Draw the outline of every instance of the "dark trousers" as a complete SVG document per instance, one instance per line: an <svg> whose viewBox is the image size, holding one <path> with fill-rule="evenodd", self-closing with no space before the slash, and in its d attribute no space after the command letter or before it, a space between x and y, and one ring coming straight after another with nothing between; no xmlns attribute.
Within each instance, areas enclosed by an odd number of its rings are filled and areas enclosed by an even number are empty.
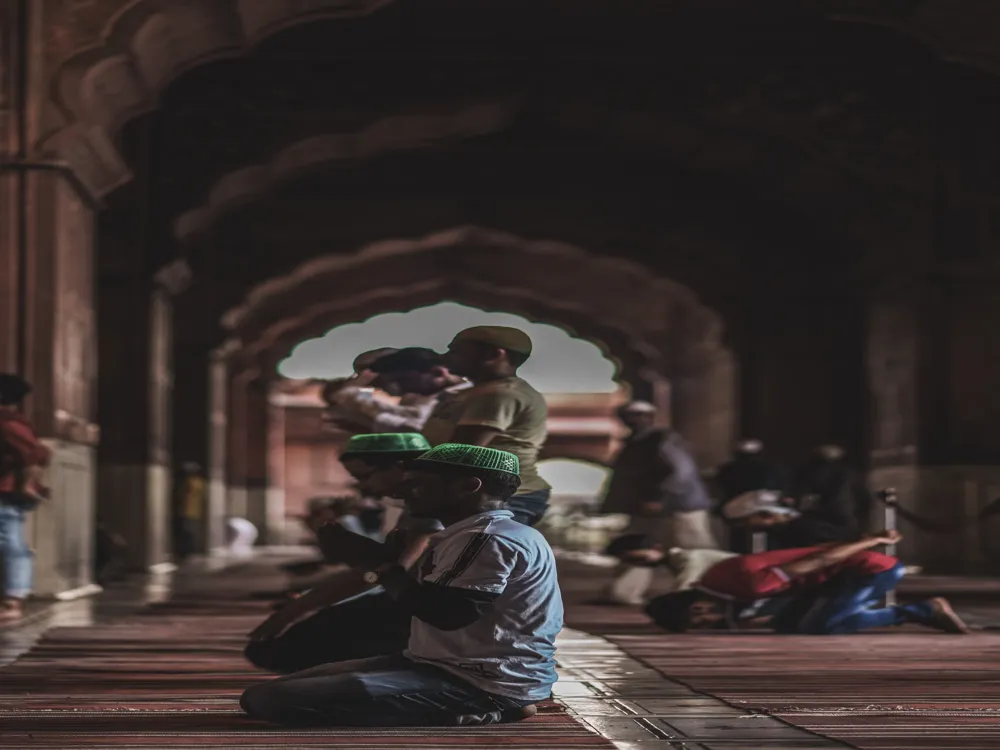
<svg viewBox="0 0 1000 750"><path fill-rule="evenodd" d="M252 664L264 670L281 674L288 674L320 665L395 653L403 651L408 643L410 628L410 618L404 615L390 596L384 592L359 596L323 609L288 629L280 637L264 641L251 642L245 650L245 656Z"/></svg>
<svg viewBox="0 0 1000 750"><path fill-rule="evenodd" d="M540 521L546 512L551 494L551 490L540 490L535 492L512 496L506 503L508 509L514 513L514 520L525 525L533 527Z"/></svg>
<svg viewBox="0 0 1000 750"><path fill-rule="evenodd" d="M774 618L774 628L780 632L806 634L847 634L877 628L924 620L932 614L932 608L925 602L887 607L881 606L884 595L896 588L904 573L904 565L898 564L891 569L869 576L862 576L849 572L840 573L815 589L791 595L788 602Z"/></svg>
<svg viewBox="0 0 1000 750"><path fill-rule="evenodd" d="M249 687L241 697L241 707L251 717L279 724L297 726L446 726L494 724L521 718L520 708L534 701L520 701L487 693L436 667L411 661L399 654L325 665Z"/></svg>

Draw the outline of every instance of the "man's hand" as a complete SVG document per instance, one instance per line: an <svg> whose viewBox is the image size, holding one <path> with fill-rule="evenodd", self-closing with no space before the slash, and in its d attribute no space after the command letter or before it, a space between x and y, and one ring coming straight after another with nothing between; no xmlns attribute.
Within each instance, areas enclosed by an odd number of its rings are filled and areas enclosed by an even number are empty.
<svg viewBox="0 0 1000 750"><path fill-rule="evenodd" d="M328 559L338 559L353 568L374 568L392 561L394 557L392 549L367 537L354 533L337 523L323 525L316 533L320 549Z"/></svg>
<svg viewBox="0 0 1000 750"><path fill-rule="evenodd" d="M902 539L902 535L897 530L893 529L894 530L885 530L872 535L870 538L876 543L880 545L895 545Z"/></svg>

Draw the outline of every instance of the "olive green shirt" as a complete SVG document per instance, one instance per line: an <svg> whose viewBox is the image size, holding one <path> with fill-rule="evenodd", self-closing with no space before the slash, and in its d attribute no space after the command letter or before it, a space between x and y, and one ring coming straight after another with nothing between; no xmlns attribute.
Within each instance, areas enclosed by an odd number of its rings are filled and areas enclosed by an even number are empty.
<svg viewBox="0 0 1000 750"><path fill-rule="evenodd" d="M424 426L423 434L433 447L449 441L457 427L466 426L490 428L499 431L488 447L513 453L519 458L521 483L517 494L521 495L548 489L550 485L540 476L537 469L538 457L547 435L547 405L542 394L519 377L510 377L480 384L442 398L435 407Z"/></svg>

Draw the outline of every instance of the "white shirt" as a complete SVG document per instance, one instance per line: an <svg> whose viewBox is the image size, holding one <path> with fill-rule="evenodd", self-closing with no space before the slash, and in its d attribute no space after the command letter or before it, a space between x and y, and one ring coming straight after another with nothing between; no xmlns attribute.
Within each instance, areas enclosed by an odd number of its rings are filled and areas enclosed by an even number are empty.
<svg viewBox="0 0 1000 750"><path fill-rule="evenodd" d="M510 510L493 510L474 516L447 527L431 538L430 546L418 569L418 581L498 594L491 608L474 623L459 630L443 631L413 617L407 657L415 661L434 664L487 692L520 700L545 700L557 678L555 670L555 639L563 625L563 608L553 552L540 532L514 521Z"/></svg>

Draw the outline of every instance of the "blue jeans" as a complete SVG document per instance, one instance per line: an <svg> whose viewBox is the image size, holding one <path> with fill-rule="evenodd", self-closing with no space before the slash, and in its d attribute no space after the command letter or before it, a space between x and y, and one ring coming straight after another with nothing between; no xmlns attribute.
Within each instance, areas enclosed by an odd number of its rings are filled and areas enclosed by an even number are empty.
<svg viewBox="0 0 1000 750"><path fill-rule="evenodd" d="M776 616L775 628L781 631L808 634L846 634L924 620L932 614L932 607L926 602L886 607L878 606L886 594L895 588L904 575L904 566L898 562L893 568L870 576L861 576L848 572L836 576L813 591L792 596L788 606Z"/></svg>
<svg viewBox="0 0 1000 750"><path fill-rule="evenodd" d="M547 510L551 490L546 489L514 496L507 500L507 509L514 513L514 519L520 523L533 527L541 520Z"/></svg>
<svg viewBox="0 0 1000 750"><path fill-rule="evenodd" d="M518 709L531 703L489 694L435 667L410 661L400 654L323 665L249 687L243 694L240 705L249 716L276 724L303 726L368 726L387 727L476 725L500 723L519 717Z"/></svg>
<svg viewBox="0 0 1000 750"><path fill-rule="evenodd" d="M33 577L33 552L27 545L24 538L25 511L3 501L5 493L0 493L0 559L4 573L2 592L7 598L23 599L31 592Z"/></svg>

